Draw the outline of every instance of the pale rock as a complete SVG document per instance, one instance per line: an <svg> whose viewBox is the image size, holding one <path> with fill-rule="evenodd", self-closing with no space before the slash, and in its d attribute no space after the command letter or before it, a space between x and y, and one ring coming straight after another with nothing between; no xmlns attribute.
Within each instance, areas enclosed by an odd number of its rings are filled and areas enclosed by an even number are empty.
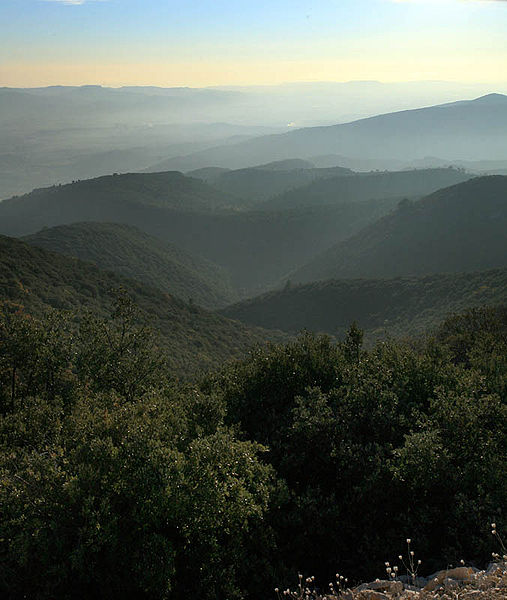
<svg viewBox="0 0 507 600"><path fill-rule="evenodd" d="M360 592L359 598L362 600L389 600L389 598L385 593L373 590L364 590Z"/></svg>
<svg viewBox="0 0 507 600"><path fill-rule="evenodd" d="M360 586L356 588L356 591L360 591L369 590L383 592L396 593L400 593L403 589L403 583L400 581L380 580L376 580L376 581L360 585Z"/></svg>
<svg viewBox="0 0 507 600"><path fill-rule="evenodd" d="M446 579L453 580L457 582L471 582L474 573L474 569L467 567L458 567L452 569L440 571L432 576L428 584L424 587L424 591L432 591L443 584Z"/></svg>
<svg viewBox="0 0 507 600"><path fill-rule="evenodd" d="M457 589L461 586L462 582L458 581L455 579L447 577L443 580L443 584L444 588L453 590Z"/></svg>

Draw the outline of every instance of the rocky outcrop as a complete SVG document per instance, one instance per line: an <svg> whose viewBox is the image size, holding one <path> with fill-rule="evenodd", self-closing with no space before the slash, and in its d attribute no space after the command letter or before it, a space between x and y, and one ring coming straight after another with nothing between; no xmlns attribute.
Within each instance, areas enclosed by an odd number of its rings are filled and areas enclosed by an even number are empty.
<svg viewBox="0 0 507 600"><path fill-rule="evenodd" d="M285 591L279 594L279 599L283 596L297 600L457 600L507 600L507 561L490 564L487 569L481 571L465 566L438 571L428 577L417 577L413 586L408 577L401 577L391 580L378 580L368 583L362 584L352 589L331 590L329 594L321 594L302 587L296 592Z"/></svg>
<svg viewBox="0 0 507 600"><path fill-rule="evenodd" d="M452 600L458 597L462 600L507 600L507 562L491 563L486 570L480 571L471 567L460 567L438 571L426 578L418 577L412 586L406 577L390 581L377 580L370 583L363 584L353 589L334 596L322 596L321 599L360 600ZM319 596L314 599L319 600Z"/></svg>

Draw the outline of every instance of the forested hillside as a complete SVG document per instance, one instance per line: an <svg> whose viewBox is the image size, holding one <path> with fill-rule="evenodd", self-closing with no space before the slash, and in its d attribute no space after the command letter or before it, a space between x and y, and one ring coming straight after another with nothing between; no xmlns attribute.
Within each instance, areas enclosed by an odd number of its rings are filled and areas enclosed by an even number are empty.
<svg viewBox="0 0 507 600"><path fill-rule="evenodd" d="M247 327L236 321L232 321L156 289L97 268L90 264L41 249L11 238L0 236L0 300L18 304L34 315L41 315L49 308L69 310L88 310L98 317L108 314L114 300L115 291L122 289L137 303L151 325L160 332L159 344L166 349L168 363L176 374L187 376L199 370L222 364L224 360L241 356L253 345L272 338L277 339L278 334Z"/></svg>
<svg viewBox="0 0 507 600"><path fill-rule="evenodd" d="M244 169L232 170L222 170L211 172L205 169L193 171L194 176L198 177L198 173L203 173L203 179L211 184L217 189L244 200L252 205L258 204L286 191L300 188L318 179L328 178L330 179L354 173L349 169L338 167L323 169L317 169L307 161L293 159Z"/></svg>
<svg viewBox="0 0 507 600"><path fill-rule="evenodd" d="M294 281L303 282L334 278L378 278L448 272L476 271L506 266L507 259L507 176L490 176L477 178L439 191L416 202L402 202L395 211L343 242L336 245L293 273L291 277Z"/></svg>
<svg viewBox="0 0 507 600"><path fill-rule="evenodd" d="M402 278L379 280L329 280L300 285L287 284L285 288L229 306L221 311L223 315L253 325L293 332L305 330L326 333L342 337L350 324L355 321L370 341L376 337L418 335L432 331L450 312L460 312L475 307L507 304L507 268L483 272L443 274L417 278Z"/></svg>
<svg viewBox="0 0 507 600"><path fill-rule="evenodd" d="M223 173L230 171L231 170L227 168L217 167L203 167L203 168L192 170L185 173L186 176L203 180L207 183L213 184L216 179Z"/></svg>
<svg viewBox="0 0 507 600"><path fill-rule="evenodd" d="M0 299L0 600L507 600L507 0L327 0L251 2L232 0L0 0Z"/></svg>
<svg viewBox="0 0 507 600"><path fill-rule="evenodd" d="M113 271L121 275L147 284L152 287L208 308L223 306L235 299L235 293L224 270L210 262L199 257L191 255L172 244L165 243L132 226L109 223L79 223L48 228L23 239L29 244L62 254L93 262L101 269Z"/></svg>
<svg viewBox="0 0 507 600"><path fill-rule="evenodd" d="M396 205L396 200L390 199L284 211L261 211L227 210L218 208L224 194L213 189L203 182L177 173L114 176L41 190L0 203L0 232L9 235L23 235L36 233L44 227L86 221L123 223L133 225L165 242L173 243L190 253L200 255L229 270L234 285L243 293L253 290L264 291L268 285L276 283L288 272L387 213Z"/></svg>
<svg viewBox="0 0 507 600"><path fill-rule="evenodd" d="M123 221L126 215L141 222L144 217L144 211L157 210L178 210L184 212L202 211L208 212L227 205L229 199L200 180L186 177L177 171L163 173L113 175L35 190L28 194L0 202L1 232L10 235L21 235L35 232L46 226L83 221Z"/></svg>

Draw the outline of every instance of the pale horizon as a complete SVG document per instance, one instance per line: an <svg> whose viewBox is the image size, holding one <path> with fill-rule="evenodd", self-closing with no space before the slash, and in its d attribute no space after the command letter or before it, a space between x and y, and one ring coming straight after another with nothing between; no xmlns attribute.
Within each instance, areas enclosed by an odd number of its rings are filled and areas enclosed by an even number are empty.
<svg viewBox="0 0 507 600"><path fill-rule="evenodd" d="M382 85L426 84L459 85L465 87L469 87L472 91L476 88L491 88L490 93L507 94L507 81L491 82L466 82L462 81L421 79L407 80L352 79L342 80L327 80L323 79L309 80L289 80L272 83L259 82L249 83L221 83L206 85L167 84L146 82L136 83L127 82L114 84L100 83L92 81L85 81L77 83L54 83L27 85L1 85L2 89L16 89L25 90L58 87L80 88L93 87L119 90L131 87L165 89L178 89L185 88L198 90L203 89L219 89L223 90L232 89L259 88L272 88L296 85L300 86L327 85L375 84Z"/></svg>
<svg viewBox="0 0 507 600"><path fill-rule="evenodd" d="M87 1L81 0L3 0L0 10L0 21L9 24L0 41L0 85L11 87L96 84L109 87L151 85L163 87L199 87L245 85L275 85L287 82L378 80L387 82L440 80L473 84L503 85L507 63L507 5L504 0L443 0L439 1L345 0L339 3L319 0L308 6L304 2L283 0L242 5L231 0L201 0L190 5L179 2L124 0Z"/></svg>

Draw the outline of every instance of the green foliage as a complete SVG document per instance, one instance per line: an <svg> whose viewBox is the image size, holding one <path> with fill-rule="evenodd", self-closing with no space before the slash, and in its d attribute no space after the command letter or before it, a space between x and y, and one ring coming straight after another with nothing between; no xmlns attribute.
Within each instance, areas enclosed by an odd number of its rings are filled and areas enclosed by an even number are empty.
<svg viewBox="0 0 507 600"><path fill-rule="evenodd" d="M183 599L190 595L209 600L267 597L275 585L290 582L299 570L325 580L338 570L359 579L376 577L386 559L399 555L401 539L413 537L426 572L461 559L483 564L491 552L489 522L505 528L507 426L505 341L506 309L478 309L447 319L434 338L416 344L391 342L364 349L361 330L353 323L343 344L307 332L291 343L260 348L195 385L177 383L161 357L154 338L129 298L123 294L109 316L50 313L40 318L25 315L17 306L5 305L0 316L0 513L0 593L13 600L29 597L38 600L82 598Z"/></svg>
<svg viewBox="0 0 507 600"><path fill-rule="evenodd" d="M464 313L454 315L441 324L437 332L437 340L450 348L453 361L475 369L483 375L491 390L497 391L501 398L507 398L507 383L505 376L507 369L507 307L505 306L476 308Z"/></svg>
<svg viewBox="0 0 507 600"><path fill-rule="evenodd" d="M156 382L160 383L161 373L165 360L154 353L156 338L153 332L145 326L139 325L141 317L139 310L132 302L130 298L123 293L118 298L112 314L112 324L88 314L81 319L79 329L79 348L75 358L75 368L80 377L89 381L93 390L98 392L110 390L114 390L128 400L132 400L137 396L145 392Z"/></svg>
<svg viewBox="0 0 507 600"><path fill-rule="evenodd" d="M345 341L344 347L346 356L349 362L358 362L360 358L362 343L363 345L364 332L358 328L357 323L354 321L348 331Z"/></svg>
<svg viewBox="0 0 507 600"><path fill-rule="evenodd" d="M72 352L71 348L72 340L67 333L69 323L65 316L49 313L42 322L23 313L18 305L6 303L0 306L0 342L2 349L0 360L0 412L5 413L12 409L18 401L36 393L54 401L56 397L66 398L68 394L69 364Z"/></svg>
<svg viewBox="0 0 507 600"><path fill-rule="evenodd" d="M479 361L481 335L478 331L467 353L480 362L453 364L453 337L430 340L419 348L392 342L379 344L370 350L360 349L361 333L353 326L344 344L332 345L327 338L305 335L292 344L260 352L247 361L230 368L212 384L223 394L231 421L238 422L246 438L257 440L271 448L267 457L290 492L282 508L273 510L275 535L286 569L313 574L325 582L338 570L362 579L377 577L384 561L398 555L400 541L409 536L417 540L419 553L429 573L441 564L455 563L462 558L480 563L488 560L491 550L487 523L503 519L501 509L507 501L507 481L505 472L507 431L505 388L507 377L503 327L484 331L495 344L490 355ZM476 310L470 317L478 323L493 322L493 310L483 309L481 318ZM453 329L453 319L443 326L443 331ZM495 378L488 376L494 364Z"/></svg>
<svg viewBox="0 0 507 600"><path fill-rule="evenodd" d="M223 424L223 410L219 400L182 386L177 389L168 382L149 337L136 325L132 306L121 298L111 321L84 323L75 335L63 335L65 344L72 344L71 357L54 355L56 373L70 370L69 383L72 390L64 403L58 394L40 391L47 378L46 370L36 370L24 394L16 394L0 419L0 504L0 592L7 598L186 598L190 592L204 598L242 598L249 571L243 559L250 546L249 534L261 524L273 484L272 470L257 459L263 448L257 444L237 439L234 430ZM0 343L1 366L9 370L18 355L11 349L31 346L33 357L45 356L47 337L33 335L45 331L46 323L17 314L2 318L2 329L11 331L10 343Z"/></svg>
<svg viewBox="0 0 507 600"><path fill-rule="evenodd" d="M100 318L108 314L116 290L122 289L139 307L151 326L158 332L157 344L167 358L169 366L176 374L188 377L200 370L220 365L226 360L242 356L254 345L272 337L280 339L281 335L248 327L169 295L161 291L97 268L90 264L44 250L10 238L0 236L0 299L23 305L28 313L41 316L50 308L79 312L87 311Z"/></svg>

